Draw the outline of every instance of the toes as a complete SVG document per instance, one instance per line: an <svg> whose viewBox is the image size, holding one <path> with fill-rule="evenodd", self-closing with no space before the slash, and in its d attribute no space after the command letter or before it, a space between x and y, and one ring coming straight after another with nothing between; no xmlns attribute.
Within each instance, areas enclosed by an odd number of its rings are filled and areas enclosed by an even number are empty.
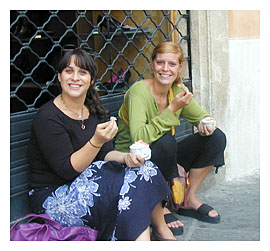
<svg viewBox="0 0 270 251"><path fill-rule="evenodd" d="M183 223L179 221L174 221L176 222L171 222L167 224L169 226L167 227L173 228L177 228L182 227L185 225Z"/></svg>
<svg viewBox="0 0 270 251"><path fill-rule="evenodd" d="M215 217L219 215L218 214L215 210L211 210L208 215L211 217Z"/></svg>
<svg viewBox="0 0 270 251"><path fill-rule="evenodd" d="M177 226L179 227L183 227L184 225L181 221L177 221Z"/></svg>

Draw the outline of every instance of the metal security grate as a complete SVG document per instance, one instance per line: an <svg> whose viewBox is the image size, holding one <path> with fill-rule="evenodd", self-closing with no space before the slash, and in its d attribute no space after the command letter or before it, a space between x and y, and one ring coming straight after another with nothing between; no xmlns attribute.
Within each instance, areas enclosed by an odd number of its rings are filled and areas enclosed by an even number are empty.
<svg viewBox="0 0 270 251"><path fill-rule="evenodd" d="M153 49L160 41L171 40L181 43L185 53L187 63L184 71L185 83L191 88L190 38L189 33L189 11L143 10L137 11L128 10L118 11L68 11L26 10L24 11L10 11L10 33L11 53L10 57L11 77L10 89L11 113L29 112L35 110L59 93L55 70L56 65L61 55L61 50L65 45L70 44L77 46L89 46L97 52L96 60L99 68L99 72L96 87L104 100L116 95L123 95L130 85L139 79L151 77L150 60Z"/></svg>

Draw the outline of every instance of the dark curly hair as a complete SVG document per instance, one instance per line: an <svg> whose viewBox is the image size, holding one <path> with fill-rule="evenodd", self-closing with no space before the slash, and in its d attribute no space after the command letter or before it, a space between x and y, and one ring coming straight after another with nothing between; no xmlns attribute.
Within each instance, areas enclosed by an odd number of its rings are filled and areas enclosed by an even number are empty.
<svg viewBox="0 0 270 251"><path fill-rule="evenodd" d="M94 84L91 84L88 90L85 102L85 105L89 108L90 114L98 115L97 116L98 118L103 121L105 120L108 113L108 111L104 109L101 103L99 95L95 88L95 82L97 78L97 76L98 68L96 63L92 56L84 49L80 48L74 48L76 49L69 50L64 53L56 69L57 73L61 73L70 63L72 54L73 55L75 55L75 62L76 66L88 71Z"/></svg>

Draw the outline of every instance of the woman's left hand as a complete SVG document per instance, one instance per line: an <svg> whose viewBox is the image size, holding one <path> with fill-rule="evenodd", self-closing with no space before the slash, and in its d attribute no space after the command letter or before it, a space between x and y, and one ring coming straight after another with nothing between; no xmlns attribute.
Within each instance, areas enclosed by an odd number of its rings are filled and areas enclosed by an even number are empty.
<svg viewBox="0 0 270 251"><path fill-rule="evenodd" d="M135 155L131 153L127 153L124 158L125 163L128 167L132 168L141 166L145 162L144 158L143 158L138 155L135 156Z"/></svg>
<svg viewBox="0 0 270 251"><path fill-rule="evenodd" d="M207 136L211 135L213 133L214 129L213 130L210 126L204 125L201 121L198 127L199 132ZM216 123L215 129L216 128L218 127L217 122Z"/></svg>
<svg viewBox="0 0 270 251"><path fill-rule="evenodd" d="M118 129L116 122L114 119L111 119L111 120L107 122L101 123L97 125L95 133L91 140L94 145L99 146L101 147L103 144L113 139L117 133Z"/></svg>

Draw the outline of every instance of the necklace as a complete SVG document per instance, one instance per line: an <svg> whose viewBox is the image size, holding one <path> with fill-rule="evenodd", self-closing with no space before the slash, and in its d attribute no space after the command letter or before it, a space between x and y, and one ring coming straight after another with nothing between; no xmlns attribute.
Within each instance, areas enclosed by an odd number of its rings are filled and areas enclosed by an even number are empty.
<svg viewBox="0 0 270 251"><path fill-rule="evenodd" d="M63 104L67 109L73 113L80 119L79 121L81 125L81 129L84 130L85 130L86 126L84 124L84 120L82 119L83 115L83 108L82 106L81 114L79 114L71 109L71 107L70 109L64 101L62 97L62 93L61 96L60 94L61 100Z"/></svg>

